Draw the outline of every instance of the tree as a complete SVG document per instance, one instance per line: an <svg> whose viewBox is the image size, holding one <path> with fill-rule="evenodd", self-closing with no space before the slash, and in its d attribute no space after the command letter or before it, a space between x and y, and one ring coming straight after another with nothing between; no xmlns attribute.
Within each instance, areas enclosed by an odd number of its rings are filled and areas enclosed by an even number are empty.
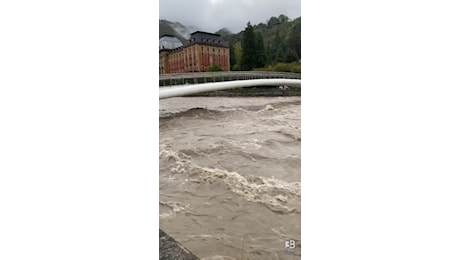
<svg viewBox="0 0 460 260"><path fill-rule="evenodd" d="M280 22L278 18L273 16L273 17L270 18L267 23L267 27L270 28L275 25L280 24Z"/></svg>
<svg viewBox="0 0 460 260"><path fill-rule="evenodd" d="M240 42L238 42L233 45L233 46L235 54L235 58L236 60L235 65L237 65L238 70L240 70L242 65L242 62L243 50Z"/></svg>
<svg viewBox="0 0 460 260"><path fill-rule="evenodd" d="M292 49L288 49L288 50L285 54L284 61L290 63L290 62L294 62L299 60L299 57L298 57L296 52Z"/></svg>
<svg viewBox="0 0 460 260"><path fill-rule="evenodd" d="M245 31L243 32L243 36L242 43L241 43L243 51L241 67L242 70L252 70L255 66L256 68L257 58L257 54L255 36L252 25L248 21Z"/></svg>
<svg viewBox="0 0 460 260"><path fill-rule="evenodd" d="M260 32L258 33L256 33L255 42L256 51L255 55L256 54L254 67L258 68L266 66L265 65L265 61L266 61L264 44L262 36Z"/></svg>
<svg viewBox="0 0 460 260"><path fill-rule="evenodd" d="M271 50L270 52L272 56L271 58L272 64L274 64L285 61L286 51L286 47L283 40L282 39L278 30L277 30L273 41L271 46Z"/></svg>
<svg viewBox="0 0 460 260"><path fill-rule="evenodd" d="M285 15L281 14L278 18L279 22L281 23L285 23L289 21L289 17L288 17Z"/></svg>
<svg viewBox="0 0 460 260"><path fill-rule="evenodd" d="M271 55L271 43L272 42L268 41L266 46L265 49L265 53L266 65L268 65L272 64L272 56L274 55Z"/></svg>
<svg viewBox="0 0 460 260"><path fill-rule="evenodd" d="M301 25L300 20L294 24L291 29L288 36L287 40L287 44L288 48L293 50L299 60L301 57Z"/></svg>

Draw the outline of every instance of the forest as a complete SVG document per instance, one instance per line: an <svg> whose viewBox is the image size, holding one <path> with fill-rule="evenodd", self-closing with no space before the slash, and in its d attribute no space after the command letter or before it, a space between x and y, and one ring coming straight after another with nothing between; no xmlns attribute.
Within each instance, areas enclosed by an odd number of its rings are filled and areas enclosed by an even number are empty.
<svg viewBox="0 0 460 260"><path fill-rule="evenodd" d="M265 23L260 23L257 25L252 25L248 22L245 30L237 34L230 34L228 30L222 29L215 33L222 35L229 45L230 51L230 61L232 70L271 70L291 72L300 72L301 48L301 17L291 21L285 14L278 17L272 17Z"/></svg>

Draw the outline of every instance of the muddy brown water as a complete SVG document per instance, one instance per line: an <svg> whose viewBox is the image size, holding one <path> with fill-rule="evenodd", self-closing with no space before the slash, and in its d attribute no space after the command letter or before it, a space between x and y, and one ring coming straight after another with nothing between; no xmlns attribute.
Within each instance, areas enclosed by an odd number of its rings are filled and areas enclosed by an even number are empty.
<svg viewBox="0 0 460 260"><path fill-rule="evenodd" d="M301 166L300 97L183 97L160 100L159 195L160 227L201 259L209 260L226 259L300 259L301 197ZM286 249L286 240L295 240L296 248Z"/></svg>

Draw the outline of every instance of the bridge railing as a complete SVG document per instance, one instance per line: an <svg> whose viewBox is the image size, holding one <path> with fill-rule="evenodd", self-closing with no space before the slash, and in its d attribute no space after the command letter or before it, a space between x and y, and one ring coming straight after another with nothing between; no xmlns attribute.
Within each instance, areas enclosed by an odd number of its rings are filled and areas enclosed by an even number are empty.
<svg viewBox="0 0 460 260"><path fill-rule="evenodd" d="M160 74L159 81L159 86L167 86L182 85L215 82L228 81L239 80L262 79L272 79L276 78L291 79L301 79L301 73L278 72L258 71L239 71L237 72L204 72L186 73L164 74Z"/></svg>

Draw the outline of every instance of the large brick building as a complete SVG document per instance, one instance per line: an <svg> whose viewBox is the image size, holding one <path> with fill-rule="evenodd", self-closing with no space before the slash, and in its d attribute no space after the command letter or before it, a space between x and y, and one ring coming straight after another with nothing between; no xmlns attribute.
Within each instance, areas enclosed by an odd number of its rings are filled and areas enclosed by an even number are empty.
<svg viewBox="0 0 460 260"><path fill-rule="evenodd" d="M216 65L220 67L225 71L230 71L230 66L229 47L220 36L221 35L198 31L196 32L192 33L187 43L183 45L180 40L173 36L169 35L163 35L160 39L160 74L169 73L203 72L206 72L210 66Z"/></svg>

